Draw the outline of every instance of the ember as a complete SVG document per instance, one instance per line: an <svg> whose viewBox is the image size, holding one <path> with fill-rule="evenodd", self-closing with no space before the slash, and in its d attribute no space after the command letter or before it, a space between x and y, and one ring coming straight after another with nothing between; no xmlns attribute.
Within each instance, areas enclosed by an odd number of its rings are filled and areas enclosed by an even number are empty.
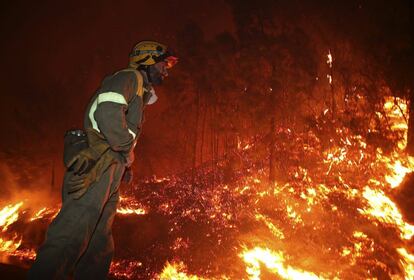
<svg viewBox="0 0 414 280"><path fill-rule="evenodd" d="M267 269L278 275L284 279L302 279L306 280L325 279L321 277L317 277L315 274L295 269L289 266L286 267L284 264L285 260L282 252L273 252L268 249L264 249L257 247L253 249L245 252L241 255L243 259L248 266L245 271L249 274L249 279L255 280L260 279L260 263L263 263Z"/></svg>
<svg viewBox="0 0 414 280"><path fill-rule="evenodd" d="M188 175L146 179L132 189L125 191L120 200L114 236L124 220L129 223L135 219L139 227L153 216L166 217L164 226L170 230L151 247L155 255L127 242L121 238L117 239L119 249L110 271L112 277L119 279L258 279L267 274L284 279L360 279L373 278L385 275L394 279L412 279L414 272L414 257L408 245L414 234L414 226L407 222L391 195L391 191L399 186L407 174L413 170L413 159L404 153L408 127L404 124L407 107L403 99L387 97L384 103L384 119L389 121L391 131L400 135L393 150L386 153L379 148L371 149L362 136L350 134L345 128L337 128L336 133L339 138L323 151L318 144L303 149L303 158L313 164L288 166L289 179L283 183L268 184L266 171L259 164L248 159L260 143L240 146L246 161L245 174L230 184L219 182L193 190ZM16 224L50 220L56 215L57 209L47 208L33 209L25 208L24 201L4 206L0 212L1 240L1 251L10 256L24 261L33 260L34 252ZM303 138L315 143L320 141L313 133L294 135L294 131L281 129L279 133L285 133L300 142L292 144L300 146ZM198 170L199 180L209 176L211 171L207 168ZM279 143L281 148L292 143Z"/></svg>
<svg viewBox="0 0 414 280"><path fill-rule="evenodd" d="M158 243L160 250L171 250L173 259L167 256L164 267L159 270L147 270L153 265L150 259L138 251L115 260L111 267L111 275L118 279L156 278L163 279L260 279L263 272L285 279L359 279L376 277L377 270L391 277L413 278L414 272L414 257L409 251L409 247L402 247L414 236L414 226L408 223L389 194L393 188L397 188L407 174L411 172L413 159L404 154L407 126L401 124L406 111L405 100L389 98L383 104L387 119L392 122L391 129L403 136L389 155L378 149L370 152L364 139L358 135L350 135L343 129L335 130L340 137L339 144L320 152L322 158L311 157L320 172L301 166L291 166L291 180L283 184L269 184L265 178L266 172L254 165L247 167L253 175L240 178L232 184L219 184L193 191L185 176L146 180L141 184L159 186L153 191L139 186L122 196L118 211L119 219L128 215L148 216L156 213L167 216L171 243ZM0 212L2 233L1 250L9 255L22 260L33 260L34 250L20 246L28 241L13 226L25 216L27 223L53 218L57 210L45 207L37 210L31 209L32 216L28 216L23 202L5 206ZM356 166L364 169L367 176L355 176ZM383 229L392 241L386 242L378 236ZM242 146L246 159L253 148ZM196 236L190 223L199 224ZM201 261L200 256L218 256L222 256ZM314 147L305 148L310 155L315 155ZM200 170L200 176L208 176L209 170ZM200 255L194 247L200 245ZM211 241L216 246L208 248ZM238 255L242 262L235 260ZM395 108L402 108L402 113Z"/></svg>

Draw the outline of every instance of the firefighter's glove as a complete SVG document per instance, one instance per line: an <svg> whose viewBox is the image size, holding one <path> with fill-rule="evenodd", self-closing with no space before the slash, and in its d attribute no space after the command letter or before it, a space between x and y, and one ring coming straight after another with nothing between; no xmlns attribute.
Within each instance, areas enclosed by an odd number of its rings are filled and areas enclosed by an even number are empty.
<svg viewBox="0 0 414 280"><path fill-rule="evenodd" d="M67 166L69 170L74 172L75 175L79 175L80 176L90 171L95 164L97 160L97 157L93 150L89 148L85 149L80 152L69 161Z"/></svg>
<svg viewBox="0 0 414 280"><path fill-rule="evenodd" d="M94 183L100 180L105 171L113 164L116 162L115 158L108 152L101 156L94 166L86 173L78 174L74 174L70 179L68 183L68 192L74 199L78 199L82 197L87 191L90 186Z"/></svg>
<svg viewBox="0 0 414 280"><path fill-rule="evenodd" d="M93 167L102 155L109 149L109 145L105 143L99 143L91 147L85 149L81 151L68 162L67 166L69 170L74 172L75 175L82 175L88 173Z"/></svg>

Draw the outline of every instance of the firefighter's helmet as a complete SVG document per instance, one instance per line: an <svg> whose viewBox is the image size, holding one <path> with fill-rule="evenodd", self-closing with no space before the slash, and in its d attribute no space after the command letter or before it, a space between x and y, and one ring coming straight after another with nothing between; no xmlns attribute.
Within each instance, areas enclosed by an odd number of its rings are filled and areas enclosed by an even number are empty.
<svg viewBox="0 0 414 280"><path fill-rule="evenodd" d="M134 67L145 66L149 66L161 61L165 61L167 68L171 68L173 66L178 62L178 58L172 55L165 45L154 41L141 41L135 45L131 52L129 56L129 60L130 66Z"/></svg>

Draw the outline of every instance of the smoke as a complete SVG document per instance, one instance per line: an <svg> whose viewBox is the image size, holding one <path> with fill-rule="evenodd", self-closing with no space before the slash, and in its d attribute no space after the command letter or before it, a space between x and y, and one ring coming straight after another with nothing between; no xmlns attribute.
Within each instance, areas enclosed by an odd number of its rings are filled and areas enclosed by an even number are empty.
<svg viewBox="0 0 414 280"><path fill-rule="evenodd" d="M36 209L44 207L55 206L58 201L58 196L54 189L52 184L53 180L48 176L39 176L39 174L32 175L27 178L23 178L27 175L23 172L15 172L11 166L2 161L0 164L0 180L1 184L0 199L1 203L0 206L5 206L5 204L11 204L21 202L23 202L25 208L31 208Z"/></svg>

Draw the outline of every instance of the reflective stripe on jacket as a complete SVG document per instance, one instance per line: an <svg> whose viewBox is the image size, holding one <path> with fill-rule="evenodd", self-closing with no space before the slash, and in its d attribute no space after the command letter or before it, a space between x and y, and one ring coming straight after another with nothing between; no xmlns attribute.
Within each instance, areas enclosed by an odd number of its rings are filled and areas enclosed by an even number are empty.
<svg viewBox="0 0 414 280"><path fill-rule="evenodd" d="M101 133L108 142L112 150L119 152L128 153L133 149L135 142L140 132L144 106L142 97L143 89L143 83L141 74L132 68L128 68L115 73L105 78L100 87L94 95L88 105L84 119L84 129L92 128Z"/></svg>

